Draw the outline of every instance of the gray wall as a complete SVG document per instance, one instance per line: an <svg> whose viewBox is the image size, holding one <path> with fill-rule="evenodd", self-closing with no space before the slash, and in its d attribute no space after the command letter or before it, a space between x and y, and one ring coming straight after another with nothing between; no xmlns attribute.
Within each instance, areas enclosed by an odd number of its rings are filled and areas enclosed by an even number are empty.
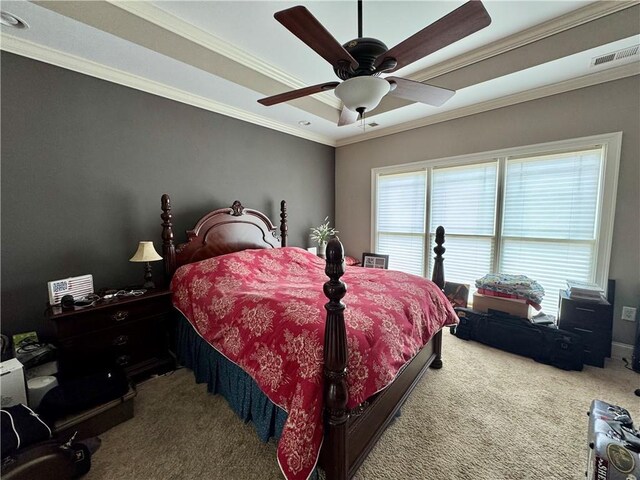
<svg viewBox="0 0 640 480"><path fill-rule="evenodd" d="M334 214L334 148L329 147L25 58L2 52L1 87L2 119L1 208L1 266L2 332L6 334L32 330L49 331L43 313L47 299L46 281L92 273L96 288L125 286L142 280L143 265L128 263L140 240L153 240L160 250L160 195L171 194L177 239L184 240L184 233L204 212L230 205L235 199L278 220L280 199L288 200L290 245L307 247L309 227ZM161 261L154 264L155 278L160 279Z"/></svg>
<svg viewBox="0 0 640 480"><path fill-rule="evenodd" d="M613 337L615 341L631 344L636 324L620 320L622 305L637 306L640 302L640 88L639 76L635 76L450 121L342 147L336 149L336 225L349 254L358 257L370 248L371 208L371 169L375 167L467 154L619 131L623 132L622 148L610 271L610 278L617 279Z"/></svg>

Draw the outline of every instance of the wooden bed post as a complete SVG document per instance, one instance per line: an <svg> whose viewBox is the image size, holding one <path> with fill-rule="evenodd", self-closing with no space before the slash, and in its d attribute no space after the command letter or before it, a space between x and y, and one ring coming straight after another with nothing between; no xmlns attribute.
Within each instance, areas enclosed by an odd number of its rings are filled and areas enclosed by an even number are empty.
<svg viewBox="0 0 640 480"><path fill-rule="evenodd" d="M432 280L440 289L444 289L445 281L443 261L444 261L443 255L446 250L443 246L445 239L445 229L440 225L436 230L435 241L436 245L433 250L435 254L434 261L434 266L432 276Z"/></svg>
<svg viewBox="0 0 640 480"><path fill-rule="evenodd" d="M176 259L175 246L173 241L174 235L172 227L172 219L170 198L168 194L162 194L161 201L162 212L161 217L163 221L162 226L162 248L164 264L164 272L165 280L168 285L176 268Z"/></svg>
<svg viewBox="0 0 640 480"><path fill-rule="evenodd" d="M445 231L442 226L438 226L436 230L434 253L435 253L432 280L442 291L445 285L445 281L443 261L444 261L443 255L446 250L443 246L445 239ZM441 356L442 348L442 329L434 337L434 352L436 353L436 357L432 363L430 368L437 369L442 368L443 364Z"/></svg>
<svg viewBox="0 0 640 480"><path fill-rule="evenodd" d="M281 211L280 215L281 221L280 220L281 243L281 247L286 247L287 245L288 228L287 223L287 210L286 201L282 199L281 204Z"/></svg>
<svg viewBox="0 0 640 480"><path fill-rule="evenodd" d="M324 346L324 366L325 434L324 447L327 451L329 461L325 465L327 479L334 480L347 480L348 476L349 462L347 455L347 426L348 414L346 406L348 401L347 372L347 363L348 357L346 331L344 319L344 313L345 305L340 301L346 293L347 286L339 279L345 272L343 247L339 239L335 238L329 241L326 250L326 263L325 272L330 280L324 284L323 292L330 301L324 305L327 311Z"/></svg>

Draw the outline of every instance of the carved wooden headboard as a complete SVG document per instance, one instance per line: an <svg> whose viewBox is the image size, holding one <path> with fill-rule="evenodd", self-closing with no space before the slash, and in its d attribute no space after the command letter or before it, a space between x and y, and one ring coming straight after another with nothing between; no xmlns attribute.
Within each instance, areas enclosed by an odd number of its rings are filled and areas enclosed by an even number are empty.
<svg viewBox="0 0 640 480"><path fill-rule="evenodd" d="M277 229L266 215L256 210L245 208L236 200L231 207L214 210L204 216L198 221L193 229L187 231L187 242L175 245L171 209L170 195L164 194L161 199L162 209L162 247L164 262L165 280L169 281L179 266L224 254L250 249L254 249L283 247L287 245L287 225L286 202L281 201L280 226L280 239L277 238Z"/></svg>

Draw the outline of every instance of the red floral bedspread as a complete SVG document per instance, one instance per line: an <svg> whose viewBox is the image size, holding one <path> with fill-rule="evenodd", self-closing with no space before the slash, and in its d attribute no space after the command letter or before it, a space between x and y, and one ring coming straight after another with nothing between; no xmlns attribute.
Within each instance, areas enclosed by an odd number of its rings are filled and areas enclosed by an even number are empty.
<svg viewBox="0 0 640 480"><path fill-rule="evenodd" d="M289 413L278 446L278 460L285 477L290 480L307 479L315 466L323 437L323 421L322 371L326 297L321 288L328 279L324 273L325 261L302 249L287 247L274 249L250 250L225 255L179 267L172 280L173 302L208 343L247 372L271 401ZM441 327L457 323L457 318L445 296L432 282L416 276L394 271L349 266L342 279L349 287L344 298L349 353L348 360L349 408L353 408L391 383L399 371Z"/></svg>

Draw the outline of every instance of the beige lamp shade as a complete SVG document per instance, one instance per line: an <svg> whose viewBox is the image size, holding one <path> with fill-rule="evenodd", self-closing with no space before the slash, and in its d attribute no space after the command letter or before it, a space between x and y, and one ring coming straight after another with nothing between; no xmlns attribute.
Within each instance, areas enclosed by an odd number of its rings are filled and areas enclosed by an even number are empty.
<svg viewBox="0 0 640 480"><path fill-rule="evenodd" d="M162 260L162 257L157 253L155 249L152 241L140 241L136 252L130 259L131 262L146 262L157 261Z"/></svg>

